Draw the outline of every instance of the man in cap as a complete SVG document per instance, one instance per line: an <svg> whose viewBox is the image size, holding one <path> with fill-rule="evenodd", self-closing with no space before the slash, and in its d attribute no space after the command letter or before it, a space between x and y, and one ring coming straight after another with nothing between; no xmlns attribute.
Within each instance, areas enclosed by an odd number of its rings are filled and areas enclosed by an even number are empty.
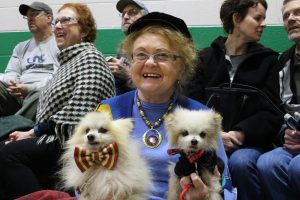
<svg viewBox="0 0 300 200"><path fill-rule="evenodd" d="M110 68L115 78L116 89L117 95L119 95L128 91L131 90L132 87L130 75L130 64L128 60L120 54L118 54L116 58L112 57L108 57L107 60ZM128 33L128 29L131 24L141 17L149 13L149 12L146 6L142 3L138 1L134 0L119 0L116 5L117 10L120 12L120 15L122 19L121 24L121 28L124 34L127 35Z"/></svg>
<svg viewBox="0 0 300 200"><path fill-rule="evenodd" d="M32 34L32 38L18 44L15 48L0 82L0 117L14 114L18 114L33 120L35 120L36 110L39 95L39 91L53 75L59 65L57 58L58 50L55 39L52 33L52 28L51 26L53 18L53 13L51 8L47 4L40 2L34 2L30 5L22 4L19 7L19 11L27 21L29 30Z"/></svg>

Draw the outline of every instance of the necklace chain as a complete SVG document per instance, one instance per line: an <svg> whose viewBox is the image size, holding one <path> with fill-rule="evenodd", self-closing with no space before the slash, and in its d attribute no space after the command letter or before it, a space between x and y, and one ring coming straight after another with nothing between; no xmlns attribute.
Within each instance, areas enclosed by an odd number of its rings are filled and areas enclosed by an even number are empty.
<svg viewBox="0 0 300 200"><path fill-rule="evenodd" d="M152 124L151 123L146 116L146 115L142 107L141 102L138 96L137 97L137 102L136 102L140 115L144 121L147 126L151 129L157 129L155 128L159 127L163 120L170 111L172 110L173 106L173 100L174 94L171 98L171 100L166 110L161 118L160 118Z"/></svg>

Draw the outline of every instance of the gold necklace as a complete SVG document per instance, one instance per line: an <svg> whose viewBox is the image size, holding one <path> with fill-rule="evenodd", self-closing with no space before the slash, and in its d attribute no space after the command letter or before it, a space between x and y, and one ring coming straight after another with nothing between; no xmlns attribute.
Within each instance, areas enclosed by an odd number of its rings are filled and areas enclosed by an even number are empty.
<svg viewBox="0 0 300 200"><path fill-rule="evenodd" d="M143 137L143 144L149 148L155 148L159 146L161 144L162 140L162 136L161 133L155 128L158 128L161 124L163 120L170 111L172 110L173 106L173 95L169 104L166 111L164 112L163 116L156 121L152 125L151 123L146 116L141 104L141 102L138 96L137 97L137 102L136 102L140 115L145 123L149 128L148 130L144 132Z"/></svg>

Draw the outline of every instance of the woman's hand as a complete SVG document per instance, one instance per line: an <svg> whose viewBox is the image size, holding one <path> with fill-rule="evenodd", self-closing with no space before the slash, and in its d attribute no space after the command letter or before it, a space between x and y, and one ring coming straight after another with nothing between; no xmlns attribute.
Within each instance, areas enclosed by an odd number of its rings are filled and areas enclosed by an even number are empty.
<svg viewBox="0 0 300 200"><path fill-rule="evenodd" d="M186 176L181 178L180 181L181 188L184 189L187 185L192 183L192 185L186 193L185 192L184 199L187 200L207 200L209 196L208 189L201 179L196 173L192 173L190 176Z"/></svg>
<svg viewBox="0 0 300 200"><path fill-rule="evenodd" d="M227 132L222 132L221 135L224 145L226 152L232 152L239 148L243 145L245 138L245 136L243 132L239 131L231 131Z"/></svg>
<svg viewBox="0 0 300 200"><path fill-rule="evenodd" d="M189 176L186 176L181 178L180 181L180 185L183 190L188 184L193 184L185 194L184 196L184 200L205 200L209 199L209 193L208 188L203 182L199 176L195 173L193 173ZM221 175L219 171L217 166L215 166L214 174L220 181L221 179Z"/></svg>
<svg viewBox="0 0 300 200"><path fill-rule="evenodd" d="M35 129L31 129L31 130L23 132L21 131L16 131L10 134L9 137L8 141L5 142L5 144L9 143L14 141L21 140L29 138L31 138L35 137L34 130Z"/></svg>

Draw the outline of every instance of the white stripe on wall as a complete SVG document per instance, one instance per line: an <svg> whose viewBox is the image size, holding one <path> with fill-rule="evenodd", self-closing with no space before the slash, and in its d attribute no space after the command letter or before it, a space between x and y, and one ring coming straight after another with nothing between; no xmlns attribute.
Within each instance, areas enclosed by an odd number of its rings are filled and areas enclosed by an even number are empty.
<svg viewBox="0 0 300 200"><path fill-rule="evenodd" d="M221 26L219 15L219 10L223 0L140 0L145 4L146 4L150 11L159 11L168 13L184 19L188 26ZM105 28L120 28L120 18L115 7L117 0L86 0L78 1L74 0L70 1L62 0L47 0L49 1L39 0L44 2L51 6L53 9L55 17L59 7L64 3L69 2L78 2L87 4L92 11L97 23L98 29ZM2 0L0 3L0 32L23 31L28 31L26 20L23 19L18 10L19 4L29 4L36 0L27 1L29 0ZM281 8L283 0L267 0L269 7L267 13L267 25L282 25L281 14Z"/></svg>

